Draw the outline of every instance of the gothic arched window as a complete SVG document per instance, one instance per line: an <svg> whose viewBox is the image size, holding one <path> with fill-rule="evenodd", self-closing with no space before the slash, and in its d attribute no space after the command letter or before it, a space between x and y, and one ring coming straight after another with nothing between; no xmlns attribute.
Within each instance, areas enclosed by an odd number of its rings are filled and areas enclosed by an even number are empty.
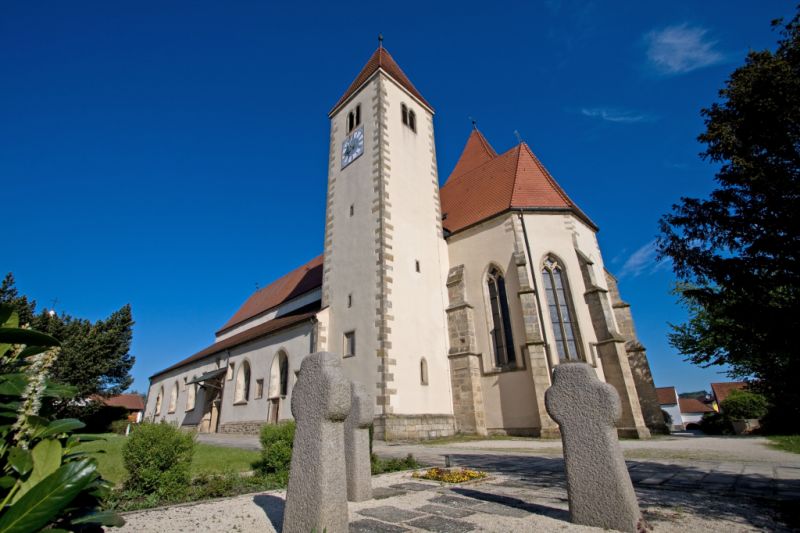
<svg viewBox="0 0 800 533"><path fill-rule="evenodd" d="M248 401L249 397L250 379L250 366L248 361L244 361L240 366L236 378L234 401L235 403Z"/></svg>
<svg viewBox="0 0 800 533"><path fill-rule="evenodd" d="M560 361L579 360L580 356L577 325L574 320L565 271L554 257L549 257L545 260L542 270L545 291L549 312L550 319L553 327L556 347Z"/></svg>
<svg viewBox="0 0 800 533"><path fill-rule="evenodd" d="M416 117L414 111L409 110L408 115L408 125L411 130L415 132L416 132Z"/></svg>
<svg viewBox="0 0 800 533"><path fill-rule="evenodd" d="M178 381L175 381L171 393L168 409L168 413L174 413L176 409L177 404L178 392L178 388L179 386Z"/></svg>
<svg viewBox="0 0 800 533"><path fill-rule="evenodd" d="M279 355L280 359L279 361L280 379L280 395L284 397L288 394L288 386L289 370L288 359L285 353L281 352Z"/></svg>
<svg viewBox="0 0 800 533"><path fill-rule="evenodd" d="M353 112L352 111L348 113L347 131L348 133L352 132L355 127L355 116Z"/></svg>
<svg viewBox="0 0 800 533"><path fill-rule="evenodd" d="M498 268L492 266L487 275L487 284L491 316L491 326L490 335L494 352L495 365L500 368L515 363L515 352L508 303L504 278Z"/></svg>
<svg viewBox="0 0 800 533"><path fill-rule="evenodd" d="M401 110L402 122L404 125L408 125L408 109L406 105L405 104L401 104Z"/></svg>
<svg viewBox="0 0 800 533"><path fill-rule="evenodd" d="M192 383L187 385L186 411L194 409L196 400L196 391L197 383ZM194 375L192 379L196 379Z"/></svg>
<svg viewBox="0 0 800 533"><path fill-rule="evenodd" d="M160 389L156 399L155 411L154 413L155 415L159 415L161 411L162 401L163 403L164 390L163 385Z"/></svg>

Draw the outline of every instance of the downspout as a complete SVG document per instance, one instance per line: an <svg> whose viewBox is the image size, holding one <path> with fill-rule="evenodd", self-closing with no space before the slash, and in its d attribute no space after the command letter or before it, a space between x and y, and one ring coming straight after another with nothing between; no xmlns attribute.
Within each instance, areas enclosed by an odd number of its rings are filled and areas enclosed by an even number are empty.
<svg viewBox="0 0 800 533"><path fill-rule="evenodd" d="M539 297L539 291L535 274L533 268L532 257L527 232L522 209L518 213L519 219L522 227L524 239L528 262L530 266L530 273L537 305L537 310L542 338L545 349L545 357L549 374L552 378L552 369L549 354L549 345L547 341L546 332L541 303Z"/></svg>

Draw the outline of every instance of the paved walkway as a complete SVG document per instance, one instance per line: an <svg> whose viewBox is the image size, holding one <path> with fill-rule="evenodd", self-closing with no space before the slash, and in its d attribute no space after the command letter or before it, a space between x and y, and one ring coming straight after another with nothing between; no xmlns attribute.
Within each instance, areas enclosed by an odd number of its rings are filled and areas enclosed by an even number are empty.
<svg viewBox="0 0 800 533"><path fill-rule="evenodd" d="M375 443L375 452L382 456L402 457L411 452L421 463L443 466L448 455L452 466L466 466L488 472L491 478L477 483L452 487L413 480L407 472L374 477L376 500L349 505L351 531L403 532L408 531L460 532L465 531L585 531L589 529L568 523L565 479L559 441L524 439L474 441L439 445ZM686 436L639 441L622 441L631 475L644 516L654 531L791 531L784 523L786 512L795 512L800 502L800 456L768 448L763 438L731 438ZM281 531L284 492L273 492L129 515L129 531ZM256 437L214 435L200 437L205 443L258 449Z"/></svg>

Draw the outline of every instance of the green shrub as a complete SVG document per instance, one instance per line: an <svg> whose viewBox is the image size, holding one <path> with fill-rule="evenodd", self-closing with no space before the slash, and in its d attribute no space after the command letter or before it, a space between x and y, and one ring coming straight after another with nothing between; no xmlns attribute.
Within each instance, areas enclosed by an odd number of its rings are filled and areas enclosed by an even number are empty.
<svg viewBox="0 0 800 533"><path fill-rule="evenodd" d="M768 403L765 397L757 393L744 390L733 390L725 400L721 402L721 410L730 420L753 419L759 419L766 415L768 408Z"/></svg>
<svg viewBox="0 0 800 533"><path fill-rule="evenodd" d="M135 426L122 450L123 462L128 475L125 485L126 491L142 494L155 494L161 499L167 501L180 499L187 491L190 481L190 468L195 446L195 436L165 422L159 424L145 423Z"/></svg>
<svg viewBox="0 0 800 533"><path fill-rule="evenodd" d="M699 424L701 430L705 433L711 435L729 435L734 433L729 417L719 413L713 412L704 414Z"/></svg>
<svg viewBox="0 0 800 533"><path fill-rule="evenodd" d="M125 435L129 424L132 424L126 419L122 420L117 420L113 421L110 425L111 432L122 435Z"/></svg>
<svg viewBox="0 0 800 533"><path fill-rule="evenodd" d="M391 472L408 470L418 468L421 466L415 459L412 454L408 454L406 458L399 458L381 459L375 454L371 454L371 473L374 475Z"/></svg>
<svg viewBox="0 0 800 533"><path fill-rule="evenodd" d="M43 400L56 400L68 403L77 392L75 387L56 383L50 379L50 372L60 355L60 342L55 338L32 329L19 327L19 314L11 307L0 302L0 502L0 532L53 531L102 531L101 526L119 526L125 523L115 512L101 512L102 501L111 493L111 484L99 475L96 460L75 449L81 441L97 440L93 437L76 435L75 431L84 428L84 423L76 419L50 420L42 410Z"/></svg>
<svg viewBox="0 0 800 533"><path fill-rule="evenodd" d="M252 466L263 475L273 474L277 480L288 479L295 431L295 421L288 421L277 424L269 424L262 427L260 435L260 441L262 448L260 460Z"/></svg>

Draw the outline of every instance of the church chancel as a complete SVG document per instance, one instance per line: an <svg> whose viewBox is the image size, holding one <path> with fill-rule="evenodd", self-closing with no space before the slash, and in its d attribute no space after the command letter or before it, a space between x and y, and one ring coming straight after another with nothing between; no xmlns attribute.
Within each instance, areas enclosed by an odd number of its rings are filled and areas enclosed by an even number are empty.
<svg viewBox="0 0 800 533"><path fill-rule="evenodd" d="M500 154L474 126L454 170L440 187L434 139L434 110L381 45L331 110L325 236L323 254L254 293L218 332L214 344L152 376L145 416L208 432L256 433L262 425L291 419L290 402L297 371L307 354L321 350L340 354L345 377L363 385L374 404L375 437L388 440L433 438L458 433L557 436L557 426L545 410L544 399L555 365L578 361L590 364L600 379L614 386L622 402L619 435L644 438L664 425L644 349L636 337L629 305L621 300L614 277L605 269L592 220L573 202L524 141Z"/></svg>

